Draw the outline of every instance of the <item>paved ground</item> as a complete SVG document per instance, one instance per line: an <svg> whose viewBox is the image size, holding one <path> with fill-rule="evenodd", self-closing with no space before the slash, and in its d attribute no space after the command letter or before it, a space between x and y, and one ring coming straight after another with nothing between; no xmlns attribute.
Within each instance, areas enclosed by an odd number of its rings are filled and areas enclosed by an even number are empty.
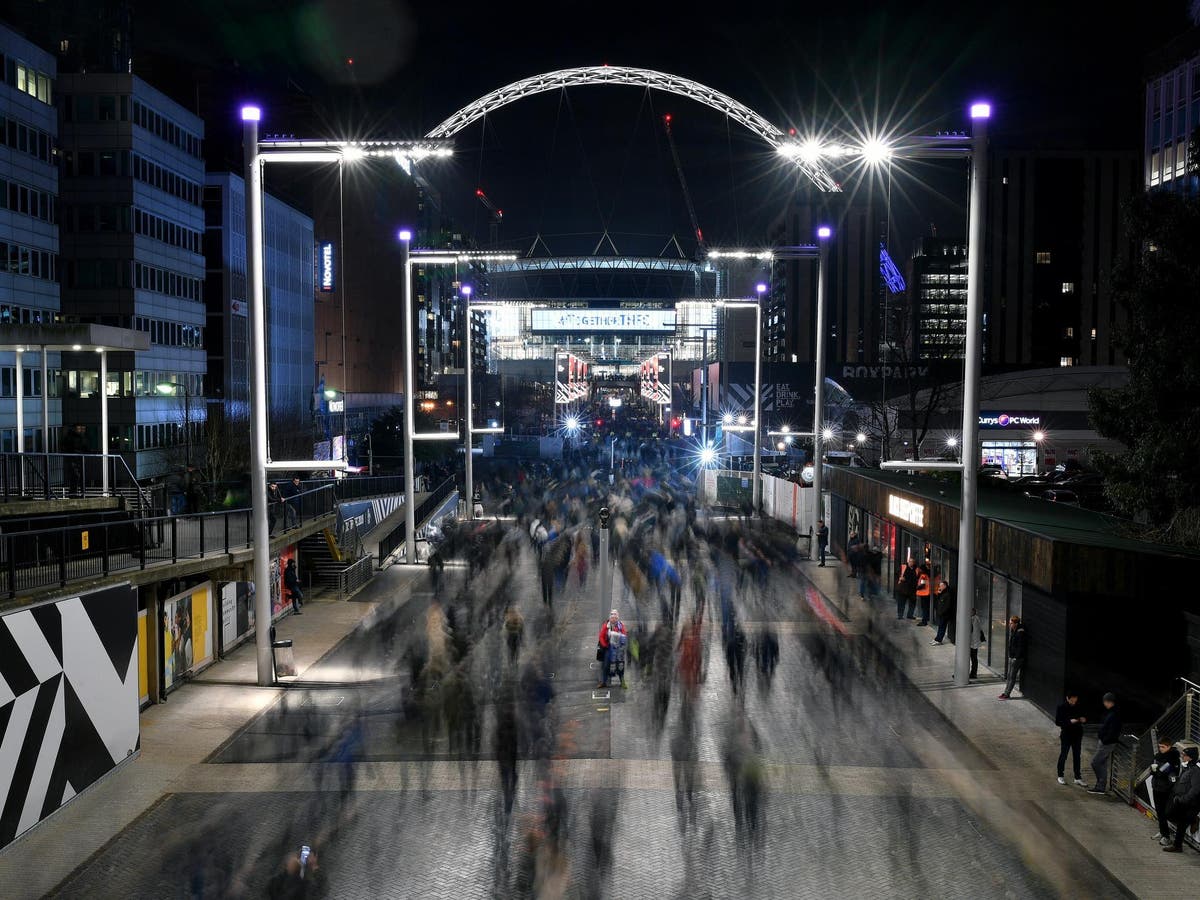
<svg viewBox="0 0 1200 900"><path fill-rule="evenodd" d="M812 584L836 601L845 592L835 569L805 569L811 583L794 571L775 575L768 603L741 602L741 616L752 639L770 626L780 636L781 664L770 687L749 673L742 702L733 697L719 645L712 644L701 699L696 757L697 800L686 828L678 812L670 745L678 724L678 702L671 702L661 737L653 726L651 688L631 667L628 690L596 691L593 652L602 606L592 579L582 590L572 578L541 641L527 641L521 663L537 662L555 692L553 724L559 751L549 767L567 810L568 856L557 872L569 896L756 897L1195 897L1200 857L1165 857L1148 838L1151 826L1126 807L1053 783L1054 731L1030 703L996 704L994 683L960 690L948 688L948 648L930 648L913 627L892 633L853 600L848 620L830 624L829 607ZM304 668L300 683L280 692L238 686L253 677L253 653L241 651L143 716L143 755L0 856L0 883L12 897L259 897L286 853L307 842L317 848L332 897L514 897L533 860L546 765L522 761L514 816L505 819L492 749L495 699L525 684L505 663L498 636L484 640L471 655L483 729L478 757L465 759L438 729L422 729L413 715L406 638L421 629L430 596L418 571L393 567L371 582L365 603L309 604L300 619L289 619ZM723 751L743 710L758 734L768 790L761 839L736 839ZM534 633L542 615L531 575L511 586ZM612 868L597 866L611 848Z"/></svg>

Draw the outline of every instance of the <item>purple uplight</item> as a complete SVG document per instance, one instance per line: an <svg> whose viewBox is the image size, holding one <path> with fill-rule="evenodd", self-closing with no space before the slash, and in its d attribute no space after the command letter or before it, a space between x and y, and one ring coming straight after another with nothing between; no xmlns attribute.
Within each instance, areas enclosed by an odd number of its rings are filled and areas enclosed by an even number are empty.
<svg viewBox="0 0 1200 900"><path fill-rule="evenodd" d="M991 107L990 103L982 102L978 102L971 105L970 110L970 117L973 119L986 119L990 118Z"/></svg>
<svg viewBox="0 0 1200 900"><path fill-rule="evenodd" d="M831 237L832 233L832 229L828 226L820 226L817 230L817 236L821 239L827 239Z"/></svg>
<svg viewBox="0 0 1200 900"><path fill-rule="evenodd" d="M409 242L412 238L412 234L411 230L407 229L401 229L398 233L398 239L403 242Z"/></svg>
<svg viewBox="0 0 1200 900"><path fill-rule="evenodd" d="M261 119L261 107L254 105L247 105L242 107L240 111L242 121L247 122L259 122Z"/></svg>
<svg viewBox="0 0 1200 900"><path fill-rule="evenodd" d="M757 293L761 295L766 292L768 288L766 284L761 282L756 285L756 289Z"/></svg>
<svg viewBox="0 0 1200 900"><path fill-rule="evenodd" d="M472 290L471 285L464 285L461 287L461 291L464 296L469 298L471 296Z"/></svg>

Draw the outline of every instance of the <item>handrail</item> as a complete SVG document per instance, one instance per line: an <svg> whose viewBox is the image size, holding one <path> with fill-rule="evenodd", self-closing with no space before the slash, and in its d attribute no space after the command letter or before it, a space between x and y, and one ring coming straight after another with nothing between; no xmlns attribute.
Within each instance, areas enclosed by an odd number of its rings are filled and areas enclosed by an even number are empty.
<svg viewBox="0 0 1200 900"><path fill-rule="evenodd" d="M456 487L454 476L446 479L418 504L414 514L414 520L420 525ZM377 555L379 567L383 566L385 560L393 554L405 540L406 530L406 520L402 517L390 531L379 539Z"/></svg>
<svg viewBox="0 0 1200 900"><path fill-rule="evenodd" d="M121 520L0 534L0 592L12 599L22 592L56 585L64 588L71 581L131 570L142 570L155 563L212 556L253 547L252 511L248 508L183 516L174 515L128 518ZM284 511L281 523L284 532L335 513L338 502L330 485L291 496L284 501L292 512Z"/></svg>

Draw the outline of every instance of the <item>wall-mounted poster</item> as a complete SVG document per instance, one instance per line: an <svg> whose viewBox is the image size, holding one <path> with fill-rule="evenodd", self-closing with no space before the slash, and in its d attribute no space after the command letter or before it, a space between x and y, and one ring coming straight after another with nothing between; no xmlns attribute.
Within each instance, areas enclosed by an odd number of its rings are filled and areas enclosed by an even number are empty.
<svg viewBox="0 0 1200 900"><path fill-rule="evenodd" d="M212 660L213 650L211 620L212 582L205 582L163 602L164 690L170 690L187 674L204 666Z"/></svg>

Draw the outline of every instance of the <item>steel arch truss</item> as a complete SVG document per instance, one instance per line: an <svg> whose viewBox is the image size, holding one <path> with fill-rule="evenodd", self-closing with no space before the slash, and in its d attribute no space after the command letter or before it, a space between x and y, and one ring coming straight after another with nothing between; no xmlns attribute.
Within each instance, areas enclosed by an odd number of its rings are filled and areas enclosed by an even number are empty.
<svg viewBox="0 0 1200 900"><path fill-rule="evenodd" d="M723 93L692 80L654 70L631 67L602 65L558 70L513 82L486 95L459 110L430 131L426 137L431 140L449 138L484 116L512 102L530 96L569 87L608 84L654 89L699 102L726 115L756 134L777 151L788 141L785 133L753 110ZM819 163L788 153L788 157L821 190L831 192L840 191L840 187Z"/></svg>

